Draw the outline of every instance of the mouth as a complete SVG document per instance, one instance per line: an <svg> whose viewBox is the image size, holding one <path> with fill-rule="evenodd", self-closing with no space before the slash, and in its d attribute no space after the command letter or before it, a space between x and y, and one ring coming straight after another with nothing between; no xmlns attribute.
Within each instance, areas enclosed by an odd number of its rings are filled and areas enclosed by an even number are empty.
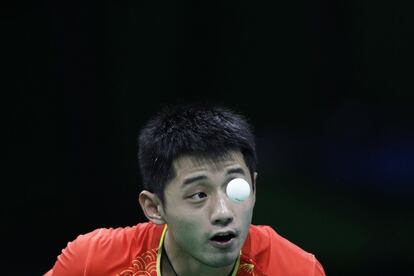
<svg viewBox="0 0 414 276"><path fill-rule="evenodd" d="M226 248L231 247L234 243L237 237L238 236L236 232L232 231L228 231L224 232L219 232L215 234L210 238L210 242L214 247L221 248Z"/></svg>

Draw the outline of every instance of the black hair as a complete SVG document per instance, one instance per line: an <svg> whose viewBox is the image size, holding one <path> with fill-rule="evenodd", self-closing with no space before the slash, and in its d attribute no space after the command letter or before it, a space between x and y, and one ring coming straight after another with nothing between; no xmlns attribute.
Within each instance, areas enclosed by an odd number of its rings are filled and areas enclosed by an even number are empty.
<svg viewBox="0 0 414 276"><path fill-rule="evenodd" d="M141 132L138 139L138 156L144 189L156 194L164 204L164 189L168 182L176 175L171 162L183 155L188 155L215 160L226 155L231 151L240 151L253 179L257 161L254 137L252 127L244 116L228 108L216 105L196 104L187 105L166 106L153 118L148 122Z"/></svg>

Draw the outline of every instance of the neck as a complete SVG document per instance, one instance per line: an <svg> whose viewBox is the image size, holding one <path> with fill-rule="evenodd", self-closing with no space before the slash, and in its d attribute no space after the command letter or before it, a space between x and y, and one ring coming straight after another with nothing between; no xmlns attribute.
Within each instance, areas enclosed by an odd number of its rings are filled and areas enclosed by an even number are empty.
<svg viewBox="0 0 414 276"><path fill-rule="evenodd" d="M211 267L201 263L193 257L183 253L183 251L176 247L167 231L165 239L164 244L165 251L162 258L162 276L190 276L194 275L205 276L232 275L231 274L233 270L234 264L224 267L217 268Z"/></svg>

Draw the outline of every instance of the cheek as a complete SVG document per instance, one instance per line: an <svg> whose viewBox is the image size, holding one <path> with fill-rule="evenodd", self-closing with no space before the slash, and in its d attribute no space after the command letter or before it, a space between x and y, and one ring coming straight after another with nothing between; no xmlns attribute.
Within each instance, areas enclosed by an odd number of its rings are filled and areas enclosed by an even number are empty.
<svg viewBox="0 0 414 276"><path fill-rule="evenodd" d="M168 221L168 226L175 234L175 236L186 236L188 237L196 235L202 227L203 223L200 215L195 215L194 212L184 211L168 215L169 220Z"/></svg>
<svg viewBox="0 0 414 276"><path fill-rule="evenodd" d="M242 223L246 224L250 224L252 219L253 213L253 209L254 205L251 201L251 203L245 205L240 209L239 216L243 222Z"/></svg>

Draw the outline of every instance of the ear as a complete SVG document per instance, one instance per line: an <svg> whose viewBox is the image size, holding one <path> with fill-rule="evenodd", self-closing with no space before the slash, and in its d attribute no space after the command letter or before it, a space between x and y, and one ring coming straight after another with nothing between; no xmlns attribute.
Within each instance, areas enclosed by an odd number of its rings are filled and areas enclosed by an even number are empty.
<svg viewBox="0 0 414 276"><path fill-rule="evenodd" d="M144 213L148 220L149 220L155 224L165 224L166 222L163 217L162 208L161 202L157 195L148 191L145 190L140 193L139 198L139 203Z"/></svg>
<svg viewBox="0 0 414 276"><path fill-rule="evenodd" d="M257 188L256 185L256 181L258 173L256 172L254 172L253 183L253 193L254 201L255 203L256 195Z"/></svg>
<svg viewBox="0 0 414 276"><path fill-rule="evenodd" d="M255 192L256 190L256 181L258 173L256 172L254 172L253 181L253 188Z"/></svg>

